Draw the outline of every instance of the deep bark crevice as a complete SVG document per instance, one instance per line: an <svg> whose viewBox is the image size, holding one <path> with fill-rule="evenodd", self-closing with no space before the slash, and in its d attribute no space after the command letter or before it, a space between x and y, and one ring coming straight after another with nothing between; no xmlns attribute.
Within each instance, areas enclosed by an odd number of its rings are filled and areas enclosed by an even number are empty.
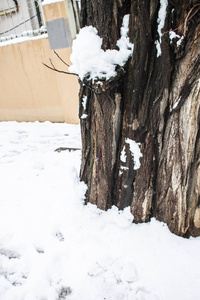
<svg viewBox="0 0 200 300"><path fill-rule="evenodd" d="M120 36L120 28L124 14L130 13L129 33L130 39L134 46L133 55L123 68L116 68L117 76L108 81L102 80L102 86L85 78L81 83L80 96L80 119L83 113L87 113L87 118L81 121L81 128L83 144L82 151L82 161L80 177L88 186L86 200L103 209L108 209L114 204L121 209L130 205L136 223L147 222L154 216L159 220L167 223L171 231L181 236L200 235L200 158L199 125L200 105L199 101L200 59L200 15L198 6L194 7L199 1L169 1L160 43L161 51L160 57L155 43L159 40L158 27L158 14L160 7L160 0L110 1L82 0L82 26L91 25L95 26L103 40L103 49L116 49L116 43ZM140 149L143 156L140 160L140 168L135 169L134 158L126 139L140 143ZM87 95L87 111L83 111L82 98ZM178 35L172 41L169 34L172 30ZM122 152L126 153L125 160L122 156Z"/></svg>

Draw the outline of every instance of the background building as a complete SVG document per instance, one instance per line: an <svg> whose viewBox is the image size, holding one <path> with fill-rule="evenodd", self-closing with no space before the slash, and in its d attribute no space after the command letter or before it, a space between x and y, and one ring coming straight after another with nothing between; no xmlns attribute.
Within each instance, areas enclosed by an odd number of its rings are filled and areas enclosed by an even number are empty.
<svg viewBox="0 0 200 300"><path fill-rule="evenodd" d="M78 95L79 87L77 77L71 75L61 74L50 70L42 64L53 65L58 69L68 71L67 66L59 58L70 65L70 58L72 42L76 35L79 29L79 1L55 1L11 0L1 0L0 9L0 117L0 121L9 121L13 120L20 121L44 121L78 123Z"/></svg>

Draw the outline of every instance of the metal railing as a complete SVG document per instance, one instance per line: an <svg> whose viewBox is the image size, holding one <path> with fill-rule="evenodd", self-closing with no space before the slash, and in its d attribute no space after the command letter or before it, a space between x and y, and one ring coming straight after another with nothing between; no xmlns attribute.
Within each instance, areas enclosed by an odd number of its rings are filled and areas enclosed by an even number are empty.
<svg viewBox="0 0 200 300"><path fill-rule="evenodd" d="M44 19L42 8L42 0L1 0L0 7L0 42L23 36L34 36L42 34L47 32Z"/></svg>

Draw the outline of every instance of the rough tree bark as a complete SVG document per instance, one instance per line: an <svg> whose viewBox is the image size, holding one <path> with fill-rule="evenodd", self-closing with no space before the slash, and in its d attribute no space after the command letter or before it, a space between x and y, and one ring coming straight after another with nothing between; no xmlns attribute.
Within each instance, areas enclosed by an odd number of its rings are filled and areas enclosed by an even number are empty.
<svg viewBox="0 0 200 300"><path fill-rule="evenodd" d="M199 126L200 116L200 13L200 1L168 0L166 17L160 41L161 55L158 55L156 44L159 44L158 23L158 16L161 4L159 0L82 0L81 7L81 26L92 25L97 28L99 34L103 39L103 49L114 49L119 38L122 19L125 14L130 14L129 33L130 40L134 45L133 55L129 60L123 70L117 67L117 76L107 81L103 79L101 86L84 78L80 91L80 117L83 112L83 97L87 96L87 119L81 120L81 128L83 145L80 178L89 186L85 200L95 204L102 209L107 209L116 204L121 209L130 205L136 223L149 221L151 217L155 217L159 220L167 223L171 231L181 236L200 235L200 130ZM140 168L135 171L134 162L127 138L138 142L143 156L140 160L141 164ZM126 162L121 160L122 148L126 153ZM176 36L170 40L172 30L181 37Z"/></svg>

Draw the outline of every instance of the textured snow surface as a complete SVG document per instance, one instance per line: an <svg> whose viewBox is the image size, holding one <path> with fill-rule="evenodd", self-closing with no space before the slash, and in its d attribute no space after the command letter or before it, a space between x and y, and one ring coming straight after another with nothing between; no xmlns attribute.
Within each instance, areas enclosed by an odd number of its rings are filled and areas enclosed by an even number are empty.
<svg viewBox="0 0 200 300"><path fill-rule="evenodd" d="M84 205L83 202L86 186L78 180L78 174L80 165L81 151L64 151L58 152L54 150L61 147L81 148L79 126L75 125L44 123L32 123L0 122L0 281L0 300L7 300L139 300L200 300L200 238L183 239L170 233L166 225L153 219L147 224L140 224L136 225L131 222L133 218L128 207L120 213L115 206L106 212L101 211L94 205Z"/></svg>
<svg viewBox="0 0 200 300"><path fill-rule="evenodd" d="M83 80L84 77L89 76L89 79L96 80L105 78L107 80L117 75L115 70L117 65L123 67L126 62L133 52L133 44L131 44L128 37L129 15L125 15L123 19L123 23L121 29L121 38L117 41L117 45L120 50L107 50L105 51L101 48L102 44L102 39L98 34L97 29L91 26L89 26L82 28L73 43L72 50L71 58L72 66L69 67L70 72L78 74L80 79Z"/></svg>

